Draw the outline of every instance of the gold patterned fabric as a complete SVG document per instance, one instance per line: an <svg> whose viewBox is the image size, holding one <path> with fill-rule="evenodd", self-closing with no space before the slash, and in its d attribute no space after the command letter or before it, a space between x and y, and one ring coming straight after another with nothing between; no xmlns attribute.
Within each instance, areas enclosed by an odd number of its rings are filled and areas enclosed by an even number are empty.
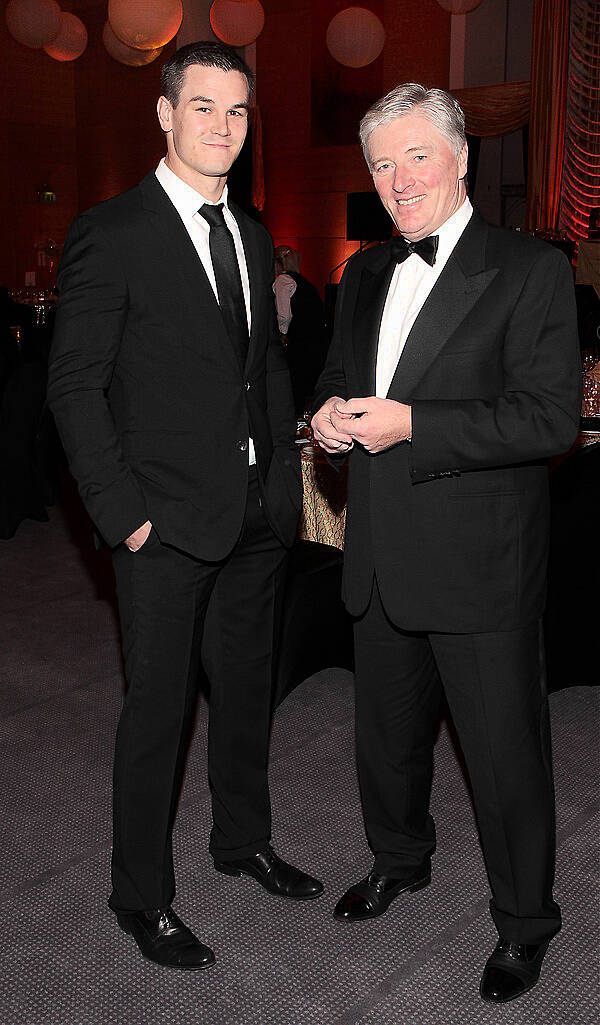
<svg viewBox="0 0 600 1025"><path fill-rule="evenodd" d="M303 449L301 462L303 481L303 507L298 534L301 539L314 541L344 549L347 487L347 463L338 472L329 464L319 449L307 446Z"/></svg>

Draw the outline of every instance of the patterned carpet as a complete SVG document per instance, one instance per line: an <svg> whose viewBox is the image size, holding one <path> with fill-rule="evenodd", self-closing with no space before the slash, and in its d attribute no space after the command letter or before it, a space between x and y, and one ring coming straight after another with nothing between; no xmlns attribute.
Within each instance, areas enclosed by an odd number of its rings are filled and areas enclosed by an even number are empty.
<svg viewBox="0 0 600 1025"><path fill-rule="evenodd" d="M344 888L368 869L370 858L362 830L353 757L351 675L342 670L326 670L298 687L278 709L273 736L271 770L275 849L325 880L325 897L302 906L268 897L253 881L215 874L207 850L209 811L205 766L206 714L201 704L177 822L175 852L179 887L175 908L218 955L217 967L202 973L169 973L142 960L129 937L120 932L107 906L110 845L110 778L113 738L122 692L118 634L106 566L56 510L47 524L23 523L14 539L0 544L2 591L0 598L0 742L4 754L1 784L3 851L0 872L2 983L0 987L0 1025L467 1025L598 1025L600 1014L598 987L598 688L568 688L551 695L558 816L558 861L556 895L563 909L564 929L550 947L538 987L515 1003L493 1009L480 1000L477 989L482 966L496 939L487 908L488 889L467 790L448 730L443 725L437 745L433 803L439 838L431 888L394 903L383 918L360 926L346 926L332 919L331 908Z"/></svg>

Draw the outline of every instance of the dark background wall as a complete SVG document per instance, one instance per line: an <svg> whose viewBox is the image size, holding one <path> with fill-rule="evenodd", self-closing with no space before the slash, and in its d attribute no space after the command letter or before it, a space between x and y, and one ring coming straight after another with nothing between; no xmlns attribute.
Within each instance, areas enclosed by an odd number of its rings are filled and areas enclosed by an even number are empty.
<svg viewBox="0 0 600 1025"><path fill-rule="evenodd" d="M44 274L37 247L50 238L61 247L69 224L76 212L135 184L157 163L165 148L155 113L162 59L144 68L128 68L111 59L100 40L107 9L106 0L64 0L62 6L82 16L90 35L87 50L76 62L60 63L13 40L0 17L0 91L5 100L0 113L0 212L3 228L0 252L0 285L23 286L26 271L35 271L43 284ZM257 99L262 113L266 204L262 217L276 244L284 241L302 251L304 272L322 289L332 268L352 253L358 244L345 242L346 193L373 188L357 142L339 143L341 120L358 121L354 111L349 119L343 91L353 92L354 71L336 68L323 45L323 27L348 0L262 0L266 15L263 33L247 54L257 69ZM365 0L382 16L387 35L383 53L371 68L359 73L366 103L401 81L416 80L430 86L449 87L451 16L432 0ZM465 85L529 78L531 0L485 0L466 20ZM501 184L523 176L519 139L483 141L476 198L487 215L498 221L502 215ZM35 196L44 183L56 192L56 203L42 205ZM330 110L323 102L323 81L339 90ZM176 48L175 40L164 51L165 57Z"/></svg>
<svg viewBox="0 0 600 1025"><path fill-rule="evenodd" d="M16 287L24 285L26 271L37 271L38 280L43 280L44 270L39 266L36 245L50 238L62 247L68 226L77 212L135 184L160 158L165 148L154 110L159 90L161 58L147 67L129 68L116 62L105 51L101 37L107 10L106 0L76 0L70 4L61 0L62 9L70 9L81 17L88 29L89 43L83 55L77 61L61 63L48 57L43 50L31 50L15 41L8 33L3 15L0 19L0 94L4 97L0 117L1 158L0 163L0 213L3 241L0 250L0 284ZM56 203L40 203L35 196L42 183L56 192ZM174 42L163 51L166 55L176 47Z"/></svg>

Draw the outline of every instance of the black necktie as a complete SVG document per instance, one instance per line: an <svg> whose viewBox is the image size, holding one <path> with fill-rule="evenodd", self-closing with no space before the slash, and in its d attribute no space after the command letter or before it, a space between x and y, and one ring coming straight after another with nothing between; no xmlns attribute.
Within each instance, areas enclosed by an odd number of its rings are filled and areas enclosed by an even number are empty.
<svg viewBox="0 0 600 1025"><path fill-rule="evenodd" d="M439 236L429 236L415 242L409 242L402 237L394 237L392 240L392 255L394 260L398 263L404 262L411 254L416 253L427 263L432 267L435 263L439 240Z"/></svg>
<svg viewBox="0 0 600 1025"><path fill-rule="evenodd" d="M218 301L228 334L231 340L238 348L242 363L245 364L248 348L248 322L240 272L233 237L224 220L223 204L213 205L205 204L198 210L210 226L209 245L212 264L216 282Z"/></svg>

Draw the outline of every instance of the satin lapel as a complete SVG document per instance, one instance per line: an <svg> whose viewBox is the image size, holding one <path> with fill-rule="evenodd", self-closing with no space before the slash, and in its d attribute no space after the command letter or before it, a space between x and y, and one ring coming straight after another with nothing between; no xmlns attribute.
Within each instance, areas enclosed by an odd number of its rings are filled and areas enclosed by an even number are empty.
<svg viewBox="0 0 600 1025"><path fill-rule="evenodd" d="M205 321L207 304L212 313L211 327L219 333L219 342L225 352L229 352L239 368L241 364L236 348L232 343L227 332L215 294L193 243L177 211L153 173L143 180L140 186L149 227L159 235L165 262L182 269L187 307L193 306L195 298L202 296L202 303L198 302L198 323Z"/></svg>
<svg viewBox="0 0 600 1025"><path fill-rule="evenodd" d="M259 304L258 299L262 282L261 256L255 233L251 229L251 225L248 224L248 218L235 206L231 204L229 208L238 224L243 244L250 289L250 318L251 326L247 362L251 359L258 336L258 310Z"/></svg>
<svg viewBox="0 0 600 1025"><path fill-rule="evenodd" d="M377 262L373 268L365 267L362 271L352 325L352 331L355 359L359 377L364 386L363 395L373 395L375 391L375 379L376 361L380 326L389 286L396 264L389 257L389 245L377 250Z"/></svg>
<svg viewBox="0 0 600 1025"><path fill-rule="evenodd" d="M498 268L485 269L485 245L487 237L487 226L475 211L469 223L411 329L388 391L388 397L408 402L416 386L449 339L484 293L498 272Z"/></svg>

